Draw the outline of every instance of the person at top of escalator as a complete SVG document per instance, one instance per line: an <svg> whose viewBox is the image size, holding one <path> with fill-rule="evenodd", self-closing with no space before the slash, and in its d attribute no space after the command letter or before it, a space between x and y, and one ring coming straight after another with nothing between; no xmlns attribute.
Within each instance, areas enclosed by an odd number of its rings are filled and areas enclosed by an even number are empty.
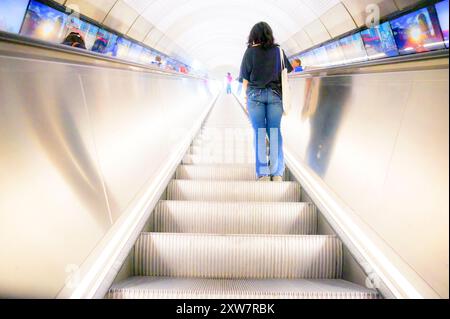
<svg viewBox="0 0 450 319"><path fill-rule="evenodd" d="M232 73L227 73L227 93L228 95L232 94L232 86L233 78L231 74Z"/></svg>
<svg viewBox="0 0 450 319"><path fill-rule="evenodd" d="M282 59L289 73L294 70L283 50L276 44L271 26L264 22L260 22L253 27L249 35L248 46L241 65L240 78L243 82L243 89L246 98L247 108L254 129L256 157L256 174L259 181L282 181L285 169L285 165L281 127L281 121L283 113L282 92ZM268 137L269 147L265 144Z"/></svg>

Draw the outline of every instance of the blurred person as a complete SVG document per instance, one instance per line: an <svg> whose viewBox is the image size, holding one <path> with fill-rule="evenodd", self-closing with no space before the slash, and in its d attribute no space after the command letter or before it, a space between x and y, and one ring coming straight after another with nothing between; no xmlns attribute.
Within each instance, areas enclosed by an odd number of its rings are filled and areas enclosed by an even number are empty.
<svg viewBox="0 0 450 319"><path fill-rule="evenodd" d="M242 89L243 85L241 80L239 78L237 92L238 96L241 96L242 92Z"/></svg>
<svg viewBox="0 0 450 319"><path fill-rule="evenodd" d="M182 65L181 67L180 65L179 72L180 72L184 74L185 74L189 73L187 72L187 68L186 67Z"/></svg>
<svg viewBox="0 0 450 319"><path fill-rule="evenodd" d="M297 58L293 60L292 66L294 70L294 72L303 72L304 70L303 65L302 67L302 63L300 59Z"/></svg>
<svg viewBox="0 0 450 319"><path fill-rule="evenodd" d="M160 57L159 55L155 57L155 61L151 63L154 64L155 64L159 67L163 66L162 65L162 60L161 55Z"/></svg>
<svg viewBox="0 0 450 319"><path fill-rule="evenodd" d="M92 51L95 52L103 54L107 51L106 50L108 43L106 39L102 38L97 38L97 39L94 43L93 48L92 46Z"/></svg>
<svg viewBox="0 0 450 319"><path fill-rule="evenodd" d="M232 86L233 78L231 74L232 73L227 73L227 93L228 95L232 94Z"/></svg>
<svg viewBox="0 0 450 319"><path fill-rule="evenodd" d="M71 32L64 40L62 44L65 45L73 47L82 49L86 49L86 47L85 42L83 38L79 33L75 32Z"/></svg>
<svg viewBox="0 0 450 319"><path fill-rule="evenodd" d="M240 78L243 82L243 86L248 112L254 129L256 158L256 174L259 182L271 181L282 182L285 169L285 165L281 127L281 121L283 113L282 90L281 78L282 70L281 60L283 59L289 73L293 71L292 66L284 53L275 41L272 29L266 22L260 22L253 27L249 35L248 44L241 66ZM269 155L268 157L266 141L267 136L269 140Z"/></svg>

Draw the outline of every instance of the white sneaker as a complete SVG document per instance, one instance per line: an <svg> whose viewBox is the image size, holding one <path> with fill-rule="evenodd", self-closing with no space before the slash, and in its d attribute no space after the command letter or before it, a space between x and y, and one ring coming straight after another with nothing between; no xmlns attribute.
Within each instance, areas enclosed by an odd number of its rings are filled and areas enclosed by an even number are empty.
<svg viewBox="0 0 450 319"><path fill-rule="evenodd" d="M271 181L270 176L262 176L264 177L260 177L258 180L258 182L269 182Z"/></svg>
<svg viewBox="0 0 450 319"><path fill-rule="evenodd" d="M273 176L272 179L273 182L283 182L283 177L281 176Z"/></svg>

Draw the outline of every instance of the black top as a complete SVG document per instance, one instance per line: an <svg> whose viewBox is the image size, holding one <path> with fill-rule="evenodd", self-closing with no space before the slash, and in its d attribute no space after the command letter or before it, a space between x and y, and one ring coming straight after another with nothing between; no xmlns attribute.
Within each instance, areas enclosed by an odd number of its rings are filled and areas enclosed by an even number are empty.
<svg viewBox="0 0 450 319"><path fill-rule="evenodd" d="M261 47L252 47L247 49L242 62L240 74L241 83L244 79L249 81L249 87L262 89L267 88L272 88L281 94L281 68L279 46L275 46L269 49L264 49ZM285 64L289 73L293 71L293 67L284 53Z"/></svg>

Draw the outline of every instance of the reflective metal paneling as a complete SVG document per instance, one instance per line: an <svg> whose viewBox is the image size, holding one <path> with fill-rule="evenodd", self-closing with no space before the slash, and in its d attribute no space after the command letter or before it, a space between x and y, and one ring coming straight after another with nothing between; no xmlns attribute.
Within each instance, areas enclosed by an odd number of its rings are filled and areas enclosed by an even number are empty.
<svg viewBox="0 0 450 319"><path fill-rule="evenodd" d="M111 225L94 148L94 142L90 133L89 120L81 92L81 84L73 68L62 65L53 65L50 71L48 63L0 58L0 238L0 295L9 297L20 296L52 296L62 287L71 264L80 264Z"/></svg>
<svg viewBox="0 0 450 319"><path fill-rule="evenodd" d="M68 278L80 266L132 200L141 192L144 184L153 178L172 151L175 143L182 139L211 101L213 96L205 82L194 78L159 75L147 72L81 65L74 63L51 62L36 58L17 58L0 55L0 293L2 297L55 297ZM34 52L33 48L28 47L29 52Z"/></svg>
<svg viewBox="0 0 450 319"><path fill-rule="evenodd" d="M173 150L173 143L178 141L180 134L187 131L204 109L211 97L193 81L189 81L185 79L162 77L144 73L140 74L112 71L107 69L94 72L83 72L82 76L86 98L93 124L93 132L96 142L100 164L104 177L114 221L134 198L138 192L152 177L158 174L159 170Z"/></svg>
<svg viewBox="0 0 450 319"><path fill-rule="evenodd" d="M284 132L287 148L314 170L337 195L368 225L422 278L442 297L448 297L448 244L449 176L448 172L449 128L448 118L449 92L448 63L446 68L427 70L365 74L341 75L326 77L295 78L291 80L295 102L292 111L284 121Z"/></svg>

